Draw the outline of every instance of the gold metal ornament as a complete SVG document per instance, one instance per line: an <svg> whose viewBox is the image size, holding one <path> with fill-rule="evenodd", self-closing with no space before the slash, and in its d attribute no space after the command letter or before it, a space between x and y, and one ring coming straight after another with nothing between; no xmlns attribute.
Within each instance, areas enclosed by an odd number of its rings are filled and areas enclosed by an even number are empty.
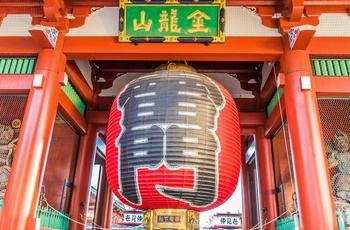
<svg viewBox="0 0 350 230"><path fill-rule="evenodd" d="M167 229L176 230L199 230L199 213L195 211L191 210L181 209L154 209L152 210L147 210L144 215L143 222L144 227L145 226L146 230L169 230Z"/></svg>

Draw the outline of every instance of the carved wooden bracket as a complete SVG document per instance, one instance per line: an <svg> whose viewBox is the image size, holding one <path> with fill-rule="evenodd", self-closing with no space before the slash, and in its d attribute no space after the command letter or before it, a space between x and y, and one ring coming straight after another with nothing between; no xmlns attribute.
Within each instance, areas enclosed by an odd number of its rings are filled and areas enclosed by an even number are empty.
<svg viewBox="0 0 350 230"><path fill-rule="evenodd" d="M282 14L285 17L291 22L296 22L300 21L303 15L304 11L304 0L284 0L284 8Z"/></svg>
<svg viewBox="0 0 350 230"><path fill-rule="evenodd" d="M304 1L302 0L284 0L283 3L283 8L281 12L277 12L277 7L275 6L259 6L257 12L258 13L262 20L262 24L270 28L278 28L278 24L279 20L276 16L275 18L276 13L281 13L282 17L286 18L288 20L286 21L295 22L299 22L301 19L303 15L304 11Z"/></svg>
<svg viewBox="0 0 350 230"><path fill-rule="evenodd" d="M275 7L271 6L263 6L258 8L257 12L261 18L262 20L262 24L267 27L272 28L278 28L278 18L275 18L274 16L276 12L275 9Z"/></svg>
<svg viewBox="0 0 350 230"><path fill-rule="evenodd" d="M1 27L2 20L7 16L7 12L6 8L0 8L0 25Z"/></svg>
<svg viewBox="0 0 350 230"><path fill-rule="evenodd" d="M68 33L70 26L69 27L70 23L69 20L66 18L61 17L57 22L49 22L45 20L46 19L41 20L40 24L44 26L53 27L55 27L60 33L64 34Z"/></svg>
<svg viewBox="0 0 350 230"><path fill-rule="evenodd" d="M70 22L70 28L77 28L84 25L85 23L86 18L92 13L92 8L88 7L75 7L70 9L71 15L70 13L71 17L69 18Z"/></svg>
<svg viewBox="0 0 350 230"><path fill-rule="evenodd" d="M316 27L319 23L319 21L317 16L313 16L315 17L310 17L308 18L304 17L298 22L292 22L288 21L284 18L280 18L279 22L280 26L279 31L282 34L283 42L286 50L287 49L292 50L301 49L305 50L308 46L316 31L315 25Z"/></svg>
<svg viewBox="0 0 350 230"><path fill-rule="evenodd" d="M33 25L29 30L30 33L35 40L42 49L55 49L56 47L58 36L58 32L56 28L54 27L48 27L40 25Z"/></svg>
<svg viewBox="0 0 350 230"><path fill-rule="evenodd" d="M113 85L113 83L116 78L116 74L114 73L105 73L101 74L101 73L96 74L95 75L93 71L91 74L91 78L93 86L93 92L98 95L99 94L103 91L102 90L108 89L112 87Z"/></svg>
<svg viewBox="0 0 350 230"><path fill-rule="evenodd" d="M63 16L62 14L65 10L65 5L63 0L44 0L44 4L43 8L47 23L48 22L58 22Z"/></svg>
<svg viewBox="0 0 350 230"><path fill-rule="evenodd" d="M77 28L83 26L85 23L86 18L92 13L94 8L85 6L78 6L76 7L65 7L65 11L61 11L61 17L57 17L57 20L51 21L46 18L42 18L40 24L49 26L53 26L55 27L61 32L67 33L68 32L70 28Z"/></svg>
<svg viewBox="0 0 350 230"><path fill-rule="evenodd" d="M309 17L303 17L297 22L293 22L289 21L285 18L279 18L279 33L283 35L283 34L288 33L291 28L305 25L317 26L319 23L319 17L317 16L311 16Z"/></svg>
<svg viewBox="0 0 350 230"><path fill-rule="evenodd" d="M3 20L8 14L29 14L32 18L32 25L42 25L52 27L56 27L59 31L63 33L67 33L70 28L76 28L84 25L87 17L92 13L101 8L88 5L89 6L81 5L65 5L65 0L45 0L42 2L34 2L26 3L22 2L14 3L11 1L6 1L0 5L0 27Z"/></svg>
<svg viewBox="0 0 350 230"><path fill-rule="evenodd" d="M102 90L111 88L115 79L124 75L126 73L124 72L115 72L102 69L93 61L90 61L91 69L91 81L93 85L93 92L98 95L102 92Z"/></svg>

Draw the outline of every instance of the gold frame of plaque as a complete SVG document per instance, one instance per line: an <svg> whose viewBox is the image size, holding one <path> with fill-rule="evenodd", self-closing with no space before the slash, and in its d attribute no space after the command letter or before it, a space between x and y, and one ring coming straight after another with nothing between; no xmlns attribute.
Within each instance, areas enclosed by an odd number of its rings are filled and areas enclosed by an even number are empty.
<svg viewBox="0 0 350 230"><path fill-rule="evenodd" d="M152 210L147 210L144 215L144 223L147 230L195 230L199 229L199 213L195 211L191 210L181 209L154 209Z"/></svg>

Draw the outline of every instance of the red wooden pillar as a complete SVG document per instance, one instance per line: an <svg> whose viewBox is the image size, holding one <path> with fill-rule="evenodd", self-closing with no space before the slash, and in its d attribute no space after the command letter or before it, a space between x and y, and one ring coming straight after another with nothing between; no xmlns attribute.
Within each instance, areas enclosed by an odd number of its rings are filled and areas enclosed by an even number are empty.
<svg viewBox="0 0 350 230"><path fill-rule="evenodd" d="M74 181L71 203L71 208L70 212L71 218L80 222L84 222L86 225L86 221L83 221L81 217L87 215L88 208L90 195L90 188L91 180L90 180L95 157L95 146L97 135L97 131L94 125L89 124L86 135L82 137L78 155L77 163ZM70 221L70 229L72 230L85 229L85 226Z"/></svg>
<svg viewBox="0 0 350 230"><path fill-rule="evenodd" d="M64 36L59 35L57 43L56 49L45 48L40 51L38 56L35 73L37 75L43 74L43 78L40 86L31 87L21 129L18 143L7 187L2 210L2 214L0 217L0 229L12 229L16 230L33 229L39 225L35 218L36 210L42 183L43 174L45 166L50 142L60 94L61 90L59 79L60 74L64 69L66 58L61 52Z"/></svg>
<svg viewBox="0 0 350 230"><path fill-rule="evenodd" d="M285 77L284 95L286 108L287 118L290 134L296 182L298 205L300 213L300 225L306 230L316 229L323 230L337 229L337 224L328 169L325 155L324 144L314 84L309 57L308 53L304 50L293 50L285 52L281 59L281 64ZM306 81L310 80L310 90L306 85L302 88L301 79L302 76L307 76Z"/></svg>
<svg viewBox="0 0 350 230"><path fill-rule="evenodd" d="M249 192L249 186L248 169L246 161L246 152L248 148L247 144L246 143L242 141L241 144L242 153L241 154L241 160L242 164L241 168L242 184L242 198L243 202L242 219L243 219L242 224L243 229L249 229L250 223L250 208L249 201L250 203Z"/></svg>
<svg viewBox="0 0 350 230"><path fill-rule="evenodd" d="M262 215L261 220L266 220L266 222L269 222L277 217L276 202L276 196L274 178L273 164L271 146L269 139L265 138L264 133L264 128L265 127L261 126L256 128L256 135L255 133L256 141L256 149L258 166L258 170L260 182L260 206L263 210L261 211ZM276 229L276 225L274 221L266 226L266 230L272 230Z"/></svg>
<svg viewBox="0 0 350 230"><path fill-rule="evenodd" d="M102 220L101 227L103 227L109 229L111 225L111 221L113 208L113 193L109 186L106 186L104 197L105 197L103 207L104 207L102 211L103 212L102 216Z"/></svg>

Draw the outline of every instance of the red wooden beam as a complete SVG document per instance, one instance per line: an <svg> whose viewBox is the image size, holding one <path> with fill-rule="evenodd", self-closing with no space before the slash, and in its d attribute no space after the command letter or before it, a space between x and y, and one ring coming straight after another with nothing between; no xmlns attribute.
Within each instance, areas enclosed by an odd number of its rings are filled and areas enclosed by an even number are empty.
<svg viewBox="0 0 350 230"><path fill-rule="evenodd" d="M32 1L20 0L16 1L10 0L5 0L0 2L0 7L28 7L43 6L43 2L41 1Z"/></svg>
<svg viewBox="0 0 350 230"><path fill-rule="evenodd" d="M107 6L112 7L119 6L119 1L117 0L96 0L92 1L78 0L65 0L65 4L68 6L73 6L71 5L78 6L89 6L96 7ZM235 1L237 0L226 0L226 5L229 6L240 6L244 5L253 6L267 6L282 5L282 1L280 0L265 0L267 1L259 0L254 0L250 1L242 0Z"/></svg>
<svg viewBox="0 0 350 230"><path fill-rule="evenodd" d="M226 37L226 43L212 44L208 46L198 43L140 43L137 47L131 43L119 43L116 37L68 37L65 38L64 52L69 60L80 60L84 59L93 60L177 60L222 61L276 61L282 54L282 46L280 37Z"/></svg>
<svg viewBox="0 0 350 230"><path fill-rule="evenodd" d="M265 112L239 112L239 116L240 124L241 128L251 128L261 126L265 124L266 116Z"/></svg>
<svg viewBox="0 0 350 230"><path fill-rule="evenodd" d="M350 86L350 77L314 77L314 80L317 97L318 96L340 97L349 97L350 95L349 84Z"/></svg>
<svg viewBox="0 0 350 230"><path fill-rule="evenodd" d="M330 10L346 9L350 4L348 0L323 0L319 1L309 0L304 0L303 3L305 7L312 7L317 10L321 12L330 12ZM226 6L249 6L253 7L268 6L272 6L281 11L283 8L283 4L284 0L230 0L226 0ZM119 0L96 0L92 1L80 0L65 0L66 6L78 6L101 7L114 7L119 6Z"/></svg>
<svg viewBox="0 0 350 230"><path fill-rule="evenodd" d="M267 137L271 137L281 126L283 121L286 117L285 103L284 96L283 94L280 99L280 106L278 103L275 107L268 118L267 119L264 126L265 126L265 136Z"/></svg>
<svg viewBox="0 0 350 230"><path fill-rule="evenodd" d="M251 136L255 134L256 132L256 128L247 128L241 127L241 136Z"/></svg>
<svg viewBox="0 0 350 230"><path fill-rule="evenodd" d="M282 46L280 37L226 37L226 42L222 44L211 44L207 47L202 44L185 43L187 44L161 43L150 43L146 44L142 43L135 47L132 43L119 43L116 37L69 37L65 37L64 52L69 60L169 60L224 61L277 61L282 54ZM350 55L350 37L314 37L311 41L308 48L309 53L314 56L319 55ZM31 36L26 37L0 37L0 45L1 55L37 55L40 49Z"/></svg>
<svg viewBox="0 0 350 230"><path fill-rule="evenodd" d="M90 106L94 105L93 104L94 98L94 94L92 90L88 84L87 83L85 79L75 62L76 61L67 61L66 65L66 69L68 73L69 79L75 87L75 88L78 92L80 96L82 96L84 102L85 102Z"/></svg>
<svg viewBox="0 0 350 230"><path fill-rule="evenodd" d="M298 8L299 16L302 9L304 7L307 15L319 15L322 13L349 13L349 6L350 4L348 0L326 0L320 1L308 0L304 0L303 4L295 4ZM18 14L32 12L39 12L44 13L44 7L46 12L55 19L58 15L58 11L52 8L48 10L48 5L44 6L44 2L35 0L28 1L22 0L14 1L10 0L0 2L0 8L7 9L9 14ZM284 0L268 0L264 1L260 0L254 0L250 1L246 0L226 0L226 6L240 6L249 7L250 9L259 11L259 8L264 7L271 7L275 9L276 13L281 13L285 9L284 4ZM60 10L64 13L70 13L72 9L82 7L94 8L96 9L104 7L119 7L119 1L117 0L64 0L65 10ZM56 3L58 5L63 5L63 0L61 0ZM265 18L268 15L264 14ZM274 22L273 25L277 25Z"/></svg>
<svg viewBox="0 0 350 230"><path fill-rule="evenodd" d="M20 55L27 56L37 56L39 52L39 46L32 37L28 35L27 37L8 37L6 36L0 37L0 52L2 56Z"/></svg>
<svg viewBox="0 0 350 230"><path fill-rule="evenodd" d="M92 110L107 110L109 111L113 102L115 99L115 97L103 97L97 96L96 103L94 103L94 109Z"/></svg>
<svg viewBox="0 0 350 230"><path fill-rule="evenodd" d="M282 54L281 38L277 37L226 37L226 42L221 44L211 44L207 46L197 43L176 44L172 43L143 43L136 46L131 43L119 43L116 37L71 37L67 36L65 40L63 51L68 60L182 60L211 61L215 60L220 61L277 61ZM0 46L1 54L16 55L35 55L39 52L39 48L31 36L26 37L0 37Z"/></svg>
<svg viewBox="0 0 350 230"><path fill-rule="evenodd" d="M20 94L25 93L29 93L31 87L33 82L33 79L34 75L16 75L11 74L7 75L0 75L0 94L12 93L16 94L16 93Z"/></svg>
<svg viewBox="0 0 350 230"><path fill-rule="evenodd" d="M267 79L262 90L261 89L260 96L261 105L264 109L266 107L269 101L276 90L276 80L274 79L278 76L280 69L279 71L280 65L279 67L279 62L275 62L277 63L273 63L274 66L269 74Z"/></svg>
<svg viewBox="0 0 350 230"><path fill-rule="evenodd" d="M80 134L86 134L87 130L87 123L85 119L82 115L70 100L65 93L61 90L58 107L58 110L74 129Z"/></svg>
<svg viewBox="0 0 350 230"><path fill-rule="evenodd" d="M314 37L311 41L308 47L308 51L310 55L339 55L337 56L344 55L349 56L350 54L350 37Z"/></svg>
<svg viewBox="0 0 350 230"><path fill-rule="evenodd" d="M92 124L96 126L103 126L107 127L109 116L110 111L87 111L86 115L86 119L89 124Z"/></svg>

